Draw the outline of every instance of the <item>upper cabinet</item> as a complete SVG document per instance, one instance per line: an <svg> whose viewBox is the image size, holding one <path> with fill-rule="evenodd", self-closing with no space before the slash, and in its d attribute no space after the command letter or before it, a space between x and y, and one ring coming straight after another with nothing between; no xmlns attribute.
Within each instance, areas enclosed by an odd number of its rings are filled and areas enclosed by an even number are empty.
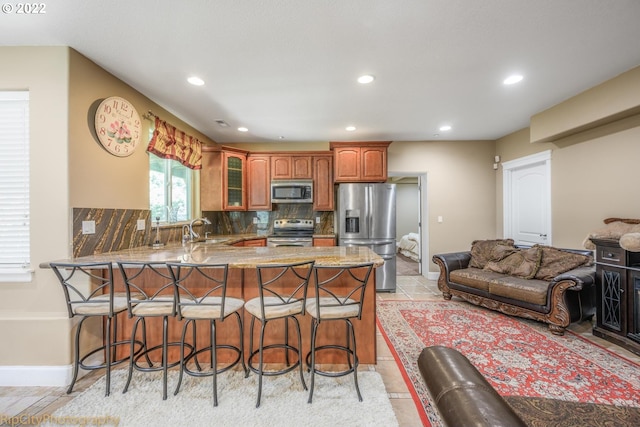
<svg viewBox="0 0 640 427"><path fill-rule="evenodd" d="M313 211L333 211L334 206L333 156L329 154L324 155L315 155L312 157L313 169Z"/></svg>
<svg viewBox="0 0 640 427"><path fill-rule="evenodd" d="M331 142L329 147L333 150L334 156L334 164L335 182L385 182L387 179L387 150L391 141L374 141L372 142Z"/></svg>
<svg viewBox="0 0 640 427"><path fill-rule="evenodd" d="M247 154L245 151L227 148L221 149L214 147L203 147L202 154L203 158L201 175L201 210L208 211L235 210L247 210L246 199L246 187L245 174Z"/></svg>
<svg viewBox="0 0 640 427"><path fill-rule="evenodd" d="M247 183L248 190L247 209L251 211L264 210L271 210L270 187L271 165L271 158L269 155L249 154L247 158L247 172L248 176Z"/></svg>
<svg viewBox="0 0 640 427"><path fill-rule="evenodd" d="M312 179L312 157L308 155L271 155L271 179Z"/></svg>

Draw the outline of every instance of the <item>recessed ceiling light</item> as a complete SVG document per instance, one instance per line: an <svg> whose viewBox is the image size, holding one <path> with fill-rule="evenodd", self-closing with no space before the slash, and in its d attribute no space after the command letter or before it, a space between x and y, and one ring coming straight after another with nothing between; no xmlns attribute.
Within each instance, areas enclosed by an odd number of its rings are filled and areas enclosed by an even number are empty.
<svg viewBox="0 0 640 427"><path fill-rule="evenodd" d="M200 78L196 76L192 76L187 79L187 81L191 84L196 86L200 86L204 85L204 81Z"/></svg>
<svg viewBox="0 0 640 427"><path fill-rule="evenodd" d="M356 130L356 127L354 126L348 126L344 129L347 131L352 132Z"/></svg>
<svg viewBox="0 0 640 427"><path fill-rule="evenodd" d="M511 85L519 82L523 80L523 76L521 75L512 75L508 77L503 81L503 84L507 85Z"/></svg>
<svg viewBox="0 0 640 427"><path fill-rule="evenodd" d="M238 127L237 130L241 132L248 132L248 128L244 127Z"/></svg>
<svg viewBox="0 0 640 427"><path fill-rule="evenodd" d="M449 125L444 125L439 128L440 131L448 131L452 129L453 128Z"/></svg>
<svg viewBox="0 0 640 427"><path fill-rule="evenodd" d="M375 79L376 78L372 75L363 75L359 77L358 77L357 81L362 84L367 84L373 82Z"/></svg>

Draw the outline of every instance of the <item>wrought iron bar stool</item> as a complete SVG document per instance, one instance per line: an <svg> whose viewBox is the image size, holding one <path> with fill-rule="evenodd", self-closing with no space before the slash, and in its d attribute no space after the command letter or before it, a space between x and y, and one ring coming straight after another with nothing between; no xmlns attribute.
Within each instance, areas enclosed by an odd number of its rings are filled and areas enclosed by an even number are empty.
<svg viewBox="0 0 640 427"><path fill-rule="evenodd" d="M305 359L311 373L308 403L312 403L315 378L316 374L328 377L339 377L353 373L355 386L359 401L363 400L358 384L357 375L358 362L356 339L352 319L361 319L365 292L373 266L373 262L340 268L325 266L315 266L313 270L315 295L308 298L306 302L306 310L312 318L311 327L311 348ZM346 325L346 344L332 343L316 346L317 332L320 324L333 321L343 321ZM331 371L318 369L316 362L317 353L324 351L334 351L343 352L346 356L346 369L339 371Z"/></svg>
<svg viewBox="0 0 640 427"><path fill-rule="evenodd" d="M123 393L127 392L132 379L134 369L144 372L163 371L163 400L167 400L167 377L168 369L177 366L181 361L168 362L169 347L181 347L181 342L169 342L168 331L168 318L176 316L177 310L173 279L166 264L162 262L118 262L118 267L121 272L127 299L127 307L129 318L135 318L131 333L131 342L135 341L139 324L142 324L142 337L143 347L138 354L134 354L132 349L127 381ZM147 339L147 331L146 318L162 318L162 340L160 344L149 347ZM156 354L159 350L161 354L161 362L159 367L151 361L150 353ZM196 334L195 325L193 325L193 344L184 344L191 350L189 356L193 351L196 341ZM139 364L143 356L146 360L146 366ZM196 360L197 368L201 368Z"/></svg>
<svg viewBox="0 0 640 427"><path fill-rule="evenodd" d="M245 303L245 308L251 315L248 367L253 372L258 374L258 393L256 407L260 406L263 376L274 376L287 373L299 366L300 378L304 390L308 390L303 375L302 342L299 322L295 315L304 315L306 295L314 261L306 261L297 263L257 266L258 296ZM269 321L282 319L284 323L284 333L283 342L276 342L265 345L265 330ZM265 370L264 357L264 352L273 349L284 349L286 367L282 369L275 369ZM298 342L296 347L289 343L289 320L293 321L297 334ZM253 350L254 332L254 326L257 319L261 324L260 335L258 349ZM297 359L292 365L290 362L289 353L295 354ZM259 360L256 368L254 360L256 355Z"/></svg>
<svg viewBox="0 0 640 427"><path fill-rule="evenodd" d="M182 331L180 355L180 373L177 386L173 395L179 392L184 372L195 377L212 376L213 384L213 406L218 406L217 389L217 375L226 371L241 363L245 377L248 373L244 360L244 338L241 311L244 305L244 300L227 296L228 264L196 264L167 262L173 280L177 306L177 315L179 319L186 319ZM191 355L186 358L184 349L187 330L190 323L196 324L196 320L208 320L210 327L210 342L208 346L200 348L195 347ZM238 324L238 345L224 344L217 344L217 322L221 323L234 314ZM210 371L195 371L188 366L191 359L197 359L198 355L206 352L210 353ZM236 354L235 360L218 369L217 349L227 349Z"/></svg>
<svg viewBox="0 0 640 427"><path fill-rule="evenodd" d="M117 315L127 310L126 296L114 293L113 280L113 268L110 262L101 263L49 263L58 279L64 292L69 318L81 317L76 329L74 347L74 359L72 380L67 390L67 394L71 393L75 384L80 369L87 370L106 369L106 396L110 395L111 368L125 361L129 360L129 356L117 359L116 354L117 346L137 344L139 352L143 343L127 340L117 341ZM103 330L104 337L102 345L89 350L87 354L80 356L80 340L82 328L86 320L91 318L99 318L104 321ZM88 359L99 353L104 353L104 363L90 364Z"/></svg>

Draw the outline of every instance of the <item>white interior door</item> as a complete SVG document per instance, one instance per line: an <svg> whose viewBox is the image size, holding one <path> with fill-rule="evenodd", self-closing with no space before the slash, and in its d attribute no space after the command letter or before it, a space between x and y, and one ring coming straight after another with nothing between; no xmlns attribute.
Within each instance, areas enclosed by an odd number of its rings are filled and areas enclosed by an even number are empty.
<svg viewBox="0 0 640 427"><path fill-rule="evenodd" d="M503 163L504 205L504 236L513 238L516 244L532 245L537 244L551 245L550 172L550 150L542 153Z"/></svg>

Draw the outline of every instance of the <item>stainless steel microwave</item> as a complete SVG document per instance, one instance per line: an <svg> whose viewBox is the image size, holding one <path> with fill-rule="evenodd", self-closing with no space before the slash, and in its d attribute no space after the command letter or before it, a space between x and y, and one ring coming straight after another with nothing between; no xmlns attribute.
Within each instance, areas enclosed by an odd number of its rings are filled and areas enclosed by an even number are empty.
<svg viewBox="0 0 640 427"><path fill-rule="evenodd" d="M275 180L271 182L271 203L313 203L313 187L312 180Z"/></svg>

